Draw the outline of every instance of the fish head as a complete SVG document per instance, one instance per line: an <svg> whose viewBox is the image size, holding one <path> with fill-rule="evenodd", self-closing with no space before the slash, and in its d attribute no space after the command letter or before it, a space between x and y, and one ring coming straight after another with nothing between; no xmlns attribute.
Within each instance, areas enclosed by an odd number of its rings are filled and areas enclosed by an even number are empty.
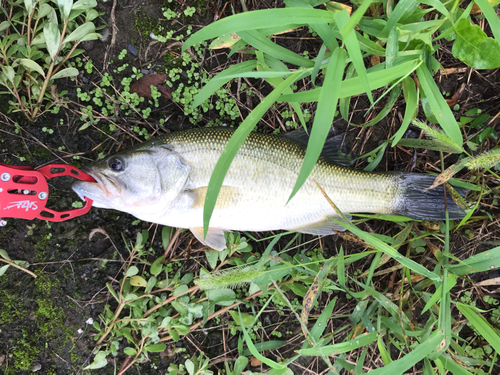
<svg viewBox="0 0 500 375"><path fill-rule="evenodd" d="M72 186L73 190L82 198L87 197L93 200L93 206L101 208L114 209L137 215L143 214L149 210L157 210L163 208L172 202L185 187L190 172L190 168L177 153L165 146L159 146L146 149L135 149L108 157L103 160L81 169L94 178L96 182L77 181Z"/></svg>

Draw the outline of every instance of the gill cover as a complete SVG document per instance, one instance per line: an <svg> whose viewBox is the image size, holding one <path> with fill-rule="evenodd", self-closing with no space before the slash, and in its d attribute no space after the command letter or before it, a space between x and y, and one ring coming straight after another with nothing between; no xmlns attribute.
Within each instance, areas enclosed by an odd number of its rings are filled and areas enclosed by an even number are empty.
<svg viewBox="0 0 500 375"><path fill-rule="evenodd" d="M103 208L112 208L134 214L137 208L157 205L163 207L173 201L184 188L190 172L190 168L177 153L165 146L157 146L146 150L134 149L126 153L114 155L84 169L96 179L97 183L75 183L72 188L81 196L86 196L94 200L93 206Z"/></svg>

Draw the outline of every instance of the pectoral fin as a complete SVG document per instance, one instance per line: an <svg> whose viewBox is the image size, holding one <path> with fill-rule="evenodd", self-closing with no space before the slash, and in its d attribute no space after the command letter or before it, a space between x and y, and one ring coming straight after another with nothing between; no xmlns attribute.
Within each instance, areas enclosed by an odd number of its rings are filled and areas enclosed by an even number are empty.
<svg viewBox="0 0 500 375"><path fill-rule="evenodd" d="M218 209L223 209L237 205L240 197L242 195L240 190L236 187L229 186L223 185L220 189L217 200L216 207ZM199 187L201 188L194 189L190 191L194 198L192 208L199 208L204 206L207 191L207 187Z"/></svg>
<svg viewBox="0 0 500 375"><path fill-rule="evenodd" d="M307 226L291 229L298 232L307 234L320 235L330 235L335 234L335 231L345 231L346 229L332 221L327 218L327 219L312 224Z"/></svg>
<svg viewBox="0 0 500 375"><path fill-rule="evenodd" d="M208 232L206 237L204 239L203 232L203 227L192 227L194 228L189 228L193 234L200 242L209 247L216 250L221 251L226 248L226 241L223 230L219 228L214 228L212 227L208 228Z"/></svg>

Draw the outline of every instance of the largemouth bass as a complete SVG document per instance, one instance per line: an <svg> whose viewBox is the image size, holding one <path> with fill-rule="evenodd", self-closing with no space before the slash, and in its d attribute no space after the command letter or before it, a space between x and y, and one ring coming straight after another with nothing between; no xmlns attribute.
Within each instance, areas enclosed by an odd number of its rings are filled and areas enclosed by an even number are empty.
<svg viewBox="0 0 500 375"><path fill-rule="evenodd" d="M223 250L226 246L224 232L233 230L252 231L288 230L320 235L327 235L343 228L328 219L337 216L314 181L316 181L344 214L371 213L401 215L416 219L441 220L445 218L445 198L442 189L433 189L423 194L422 190L432 184L435 177L423 174L402 172L388 173L373 173L354 170L334 164L325 156L321 156L308 179L296 195L287 203L304 159L305 149L302 145L286 137L252 133L240 148L226 176L215 206L207 236L203 238L203 207L209 180L216 164L233 132L231 128L206 128L187 130L164 135L140 144L133 148L107 158L82 169L96 179L97 183L77 181L72 187L80 196L92 198L94 207L113 209L129 213L142 220L180 228L189 228L200 242L214 249ZM447 204L450 219L462 218L465 214L448 195Z"/></svg>

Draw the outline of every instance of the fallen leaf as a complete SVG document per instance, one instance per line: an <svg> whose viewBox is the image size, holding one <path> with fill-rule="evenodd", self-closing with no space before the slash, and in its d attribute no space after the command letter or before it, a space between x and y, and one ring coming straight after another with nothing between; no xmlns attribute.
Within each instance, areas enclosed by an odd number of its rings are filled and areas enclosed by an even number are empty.
<svg viewBox="0 0 500 375"><path fill-rule="evenodd" d="M168 100L172 99L171 93L165 82L167 75L165 74L153 74L144 76L135 82L130 86L130 93L137 93L141 97L152 98L151 91L151 86L157 87L163 97Z"/></svg>
<svg viewBox="0 0 500 375"><path fill-rule="evenodd" d="M463 92L465 85L463 82L462 84L450 99L445 99L447 103L450 107L454 106L458 101L458 100Z"/></svg>
<svg viewBox="0 0 500 375"><path fill-rule="evenodd" d="M254 367L260 366L263 363L260 360L255 357L251 357L250 362L251 366Z"/></svg>

